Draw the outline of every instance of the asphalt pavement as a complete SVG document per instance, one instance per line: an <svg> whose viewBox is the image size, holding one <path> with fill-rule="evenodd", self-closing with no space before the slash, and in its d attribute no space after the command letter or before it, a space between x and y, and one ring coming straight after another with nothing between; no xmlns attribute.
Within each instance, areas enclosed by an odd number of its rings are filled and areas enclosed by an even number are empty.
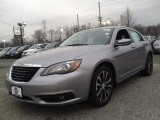
<svg viewBox="0 0 160 120"><path fill-rule="evenodd" d="M30 104L19 102L14 99L10 96L9 96L4 84L5 74L9 69L9 68L15 60L11 60L1 59L0 62L0 120L160 120L160 55L154 55L154 70L152 76L146 77L140 74L138 74L132 77L117 85L113 93L113 95L109 103L103 107L99 108L94 107L90 106L87 102L76 104L68 106L59 107L49 106L42 106Z"/></svg>

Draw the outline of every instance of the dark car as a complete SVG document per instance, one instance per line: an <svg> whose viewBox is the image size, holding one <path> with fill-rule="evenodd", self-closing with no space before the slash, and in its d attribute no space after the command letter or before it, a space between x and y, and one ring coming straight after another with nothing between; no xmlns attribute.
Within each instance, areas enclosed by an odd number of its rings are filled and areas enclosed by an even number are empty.
<svg viewBox="0 0 160 120"><path fill-rule="evenodd" d="M2 49L4 48L0 48L0 52Z"/></svg>
<svg viewBox="0 0 160 120"><path fill-rule="evenodd" d="M0 51L0 58L4 58L6 53L7 52L13 47L8 47L3 49Z"/></svg>
<svg viewBox="0 0 160 120"><path fill-rule="evenodd" d="M26 46L23 46L19 48L15 51L11 53L11 57L14 58L20 58L24 50L26 50L30 48L32 46L28 45L24 45Z"/></svg>
<svg viewBox="0 0 160 120"><path fill-rule="evenodd" d="M10 58L12 53L21 47L19 47L18 45L18 47L14 47L10 49L10 50L5 53L5 58Z"/></svg>

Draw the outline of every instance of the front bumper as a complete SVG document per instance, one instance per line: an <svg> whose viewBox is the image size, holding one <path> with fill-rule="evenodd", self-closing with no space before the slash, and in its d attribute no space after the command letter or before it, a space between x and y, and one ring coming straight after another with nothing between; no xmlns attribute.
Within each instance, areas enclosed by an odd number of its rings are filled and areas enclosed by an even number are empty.
<svg viewBox="0 0 160 120"><path fill-rule="evenodd" d="M36 74L34 76L29 82L17 82L12 80L10 76L12 76L10 74L6 76L6 87L8 90L10 94L11 92L11 86L17 86L22 88L22 94L24 97L25 98L20 98L14 97L18 100L31 103L46 105L65 105L69 104L83 101L87 100L89 92L90 84L90 80L91 72L87 70L80 68L79 68L75 71L71 73L60 75L54 75L44 76L40 76L40 74L44 69L45 68L40 68ZM70 95L70 93L74 95L75 96L70 98L72 99L62 99L59 101L49 101L45 100L38 96L54 96L67 94L69 93ZM63 97L62 95L61 98Z"/></svg>
<svg viewBox="0 0 160 120"><path fill-rule="evenodd" d="M154 46L154 52L160 52L160 46Z"/></svg>

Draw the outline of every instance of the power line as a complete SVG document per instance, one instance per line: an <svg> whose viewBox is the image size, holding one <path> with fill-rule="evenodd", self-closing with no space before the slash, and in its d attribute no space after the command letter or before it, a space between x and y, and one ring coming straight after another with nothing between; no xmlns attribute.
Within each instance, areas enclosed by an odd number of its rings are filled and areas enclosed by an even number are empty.
<svg viewBox="0 0 160 120"><path fill-rule="evenodd" d="M72 16L73 16L77 15L75 13L71 14L70 13L69 11L69 13L70 15L69 16L67 12L65 16L64 14L62 18L57 18L55 17L51 20L47 20L46 18L47 22L51 22L56 21L60 19ZM89 9L96 7L97 6L93 6L89 5L86 9L86 6L85 8L80 10L78 13L78 14L81 13L85 12ZM27 25L40 25L41 23L42 22L38 22L36 23L31 23ZM122 4L125 2L112 3L112 4L109 2L110 4L107 5L109 5ZM124 1L127 2L132 1L130 0L126 0L128 1ZM106 2L105 0L104 0L102 0L100 1L104 1L105 4ZM52 18L47 18L50 19ZM110 0L110 1L111 1L112 0ZM107 2L108 3L108 0ZM94 1L94 3L95 3L95 2Z"/></svg>
<svg viewBox="0 0 160 120"><path fill-rule="evenodd" d="M5 22L2 20L0 20L0 22L6 25L14 27L12 26L14 25L8 24L10 23Z"/></svg>
<svg viewBox="0 0 160 120"><path fill-rule="evenodd" d="M134 1L139 2L139 0L134 0L136 1L127 0L122 2L118 2L114 3L116 2L112 3L114 2L109 2L107 1L101 0L101 3L103 1L103 4L102 5L110 5L123 4L127 2L136 2ZM76 14L73 14L67 15L67 12L65 16L64 14L61 18L57 18L55 17L54 19L50 20L45 20L48 22L54 22L59 20L60 19L64 20L62 19L72 16L76 16ZM92 8L97 6L91 6L91 5L87 8L83 9L79 12L77 13L82 13L87 11L87 10ZM39 25L42 23L40 22L38 22L36 23L27 24L30 26L31 25ZM106 2L107 2L107 3L106 4ZM105 6L103 6L103 7L104 7ZM51 18L50 17L50 19L51 19Z"/></svg>

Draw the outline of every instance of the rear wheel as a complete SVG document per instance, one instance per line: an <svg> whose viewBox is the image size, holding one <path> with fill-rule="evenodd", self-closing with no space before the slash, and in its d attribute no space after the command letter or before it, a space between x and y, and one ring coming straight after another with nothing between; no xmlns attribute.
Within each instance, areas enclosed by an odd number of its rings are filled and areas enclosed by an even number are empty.
<svg viewBox="0 0 160 120"><path fill-rule="evenodd" d="M92 104L92 105L97 106L99 107L104 105L108 103L111 97L113 91L114 85L113 73L112 72L109 67L102 66L98 68L95 72L92 79L90 91L89 99Z"/></svg>
<svg viewBox="0 0 160 120"><path fill-rule="evenodd" d="M149 76L152 74L153 70L153 58L151 54L149 54L147 58L147 63L146 61L145 69L143 71L144 75Z"/></svg>

